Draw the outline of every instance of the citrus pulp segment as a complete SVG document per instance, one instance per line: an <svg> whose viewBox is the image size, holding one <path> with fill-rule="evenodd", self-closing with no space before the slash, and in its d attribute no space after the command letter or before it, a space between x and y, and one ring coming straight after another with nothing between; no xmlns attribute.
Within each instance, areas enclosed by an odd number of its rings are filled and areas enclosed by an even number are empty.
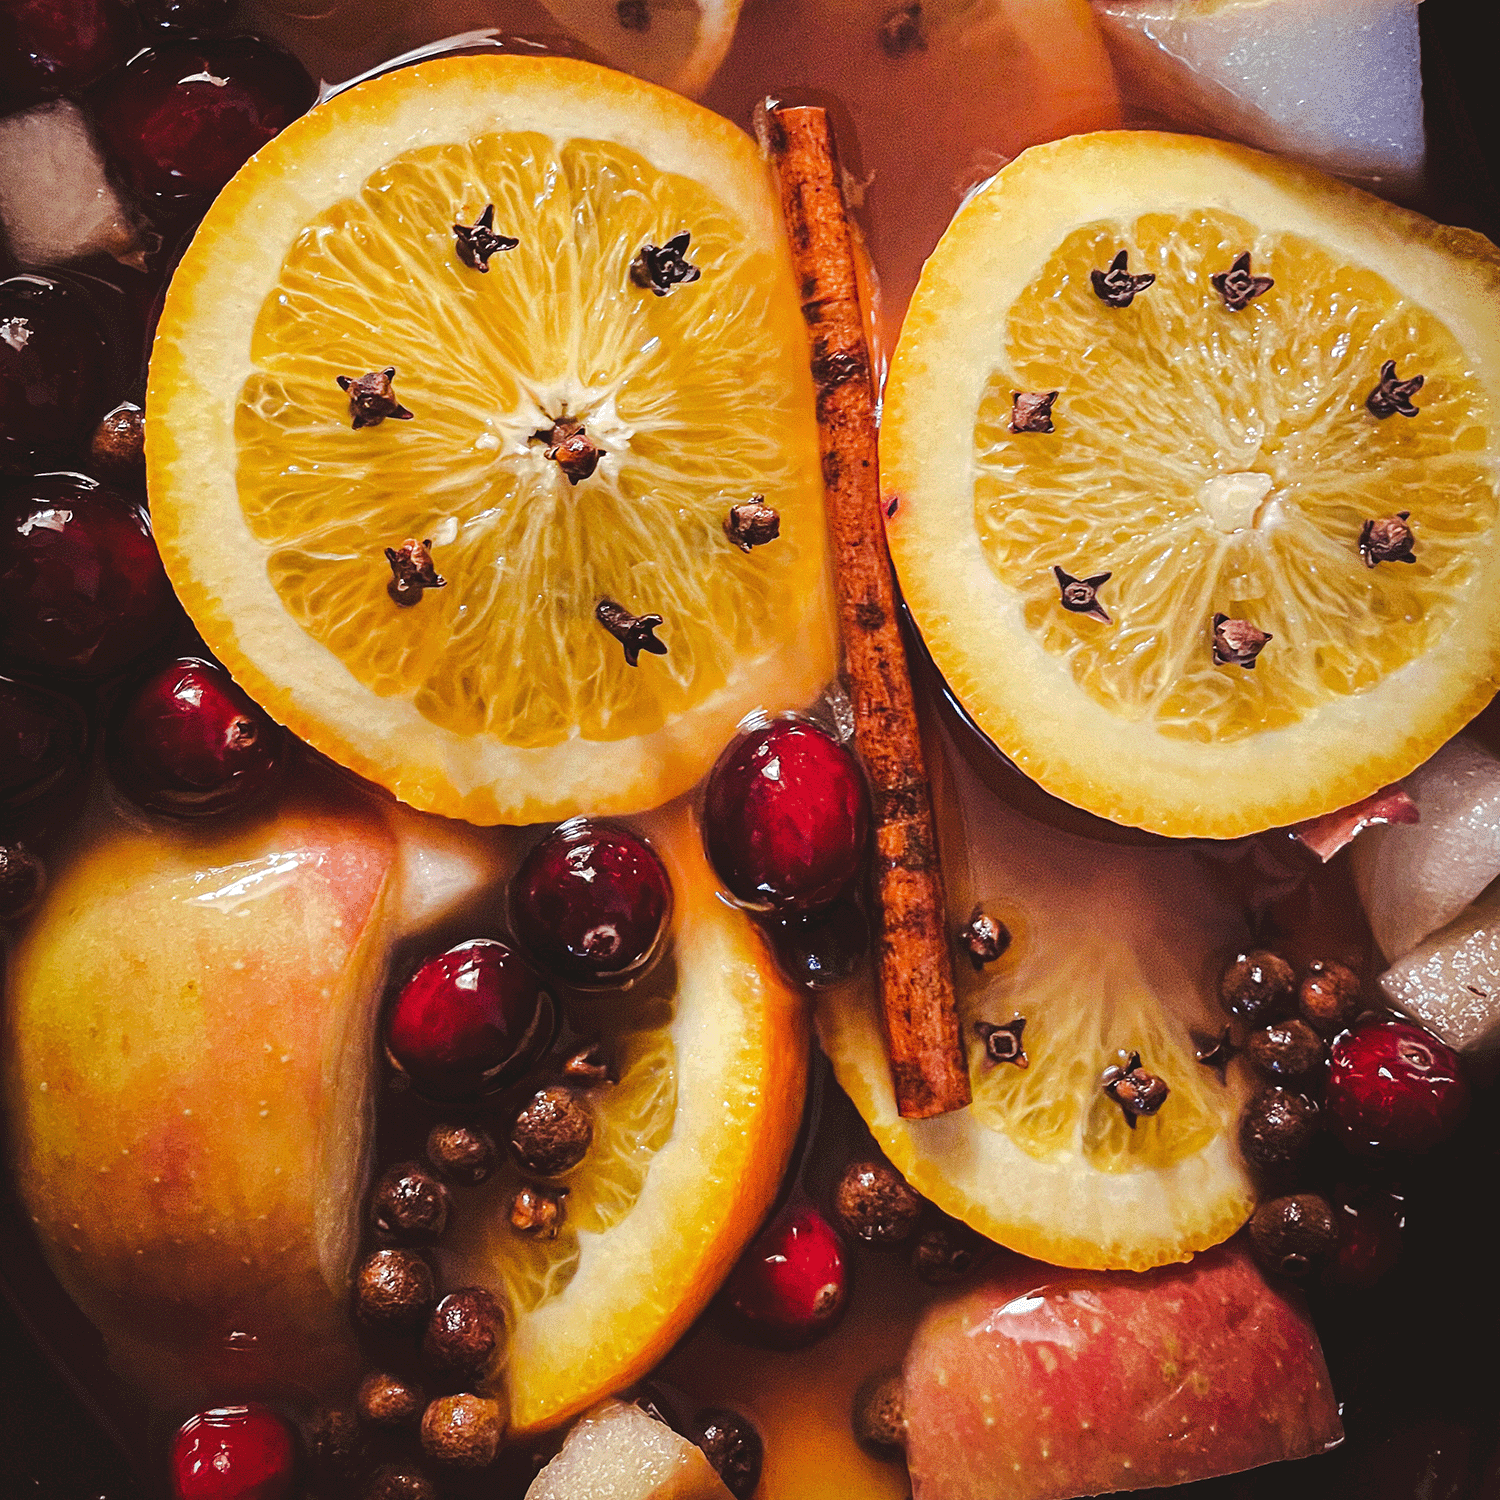
<svg viewBox="0 0 1500 1500"><path fill-rule="evenodd" d="M553 1426L648 1372L700 1313L772 1204L797 1133L806 1074L807 1024L805 1000L782 979L754 922L722 898L685 804L679 803L642 823L669 869L676 899L669 959L632 990L568 1001L569 1016L582 1033L602 1038L618 1067L619 1081L593 1092L594 1140L587 1156L562 1182L568 1191L563 1228L555 1240L529 1240L512 1229L508 1206L522 1179L510 1164L472 1195L435 1255L445 1285L483 1285L499 1294L509 1313L509 1359L498 1381L505 1386L513 1431L526 1432Z"/></svg>
<svg viewBox="0 0 1500 1500"><path fill-rule="evenodd" d="M964 208L926 268L892 367L881 437L885 485L902 502L887 527L904 594L931 653L970 715L1007 755L1050 791L1095 813L1165 834L1227 837L1304 819L1348 803L1409 771L1489 700L1500 672L1500 552L1494 545L1500 460L1500 252L1474 233L1444 228L1309 171L1222 142L1120 131L1028 150ZM1364 523L1405 512L1415 538L1414 561L1366 561ZM1414 415L1379 415L1366 404L1390 360L1400 382L1421 374ZM1214 651L1218 620L1244 621L1269 637L1250 669ZM1129 275L1155 277L1123 306L1111 306L1094 284L1124 251ZM1214 282L1248 252L1247 274L1271 280L1235 309ZM1049 419L1028 423L1018 396L1056 393ZM1097 584L1097 597L1062 597L1068 583Z"/></svg>
<svg viewBox="0 0 1500 1500"><path fill-rule="evenodd" d="M577 61L488 56L431 61L356 87L311 112L251 161L214 204L172 282L153 354L146 427L153 521L171 579L207 642L257 701L322 751L419 807L486 824L655 807L695 783L746 711L804 703L833 671L835 648L807 343L773 195L754 144L728 123L664 91ZM395 367L394 397L414 415L353 429L345 380ZM408 609L393 602L387 550L424 540L444 586L421 589ZM662 653L635 663L595 613L606 599L639 616L660 615ZM644 246L662 247L685 230L697 273L661 294L631 269ZM781 516L777 540L743 551L724 532L729 508L761 495ZM490 255L485 273L458 256L454 225L473 226L493 203L493 229L519 242ZM578 424L601 453L593 471L574 481L555 457L562 424Z"/></svg>
<svg viewBox="0 0 1500 1500"><path fill-rule="evenodd" d="M971 1108L931 1120L902 1120L896 1111L876 1000L870 985L852 984L819 997L818 1032L839 1080L895 1167L937 1206L1011 1249L1061 1266L1136 1270L1183 1259L1228 1237L1246 1221L1256 1200L1235 1140L1239 1115L1252 1083L1240 1059L1221 1074L1196 1060L1195 1050L1225 1024L1210 995L1219 964L1246 936L1239 913L1215 891L1194 854L1176 849L1128 850L1093 842L1031 822L996 800L951 752L938 766L939 818L951 923L956 931L978 904L1007 928L1011 941L1002 957L979 971L958 965L959 1008L974 1097ZM1158 1112L1130 1123L1103 1087L1107 1068L1126 1066L1133 1052L1170 1090ZM1019 1019L1026 1066L989 1060L981 1029Z"/></svg>

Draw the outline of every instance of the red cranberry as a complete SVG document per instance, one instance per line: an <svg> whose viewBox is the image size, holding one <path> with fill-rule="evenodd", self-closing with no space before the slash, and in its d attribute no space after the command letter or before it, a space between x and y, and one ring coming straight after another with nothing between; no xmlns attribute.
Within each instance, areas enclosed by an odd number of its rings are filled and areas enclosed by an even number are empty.
<svg viewBox="0 0 1500 1500"><path fill-rule="evenodd" d="M195 1414L180 1428L173 1441L170 1463L174 1500L285 1500L293 1494L295 1451L291 1431L276 1414L264 1406L253 1404L212 1409Z"/></svg>
<svg viewBox="0 0 1500 1500"><path fill-rule="evenodd" d="M840 1234L807 1200L794 1200L774 1219L739 1260L726 1283L724 1295L733 1321L741 1335L752 1341L783 1348L806 1346L832 1329L845 1309L848 1276L846 1254Z"/></svg>
<svg viewBox="0 0 1500 1500"><path fill-rule="evenodd" d="M155 812L183 816L209 815L243 807L267 792L277 781L285 759L285 734L215 663L184 656L151 673L127 701L109 736L110 767L119 786L138 804Z"/></svg>
<svg viewBox="0 0 1500 1500"><path fill-rule="evenodd" d="M299 64L282 50L251 37L218 41L179 41L137 55L105 89L98 105L98 120L109 148L139 191L168 197L207 196L218 192L250 157L312 104L315 90Z"/></svg>
<svg viewBox="0 0 1500 1500"><path fill-rule="evenodd" d="M98 418L105 402L104 375L107 350L93 305L79 288L48 277L20 274L0 281L0 471L15 472L63 460L74 445L80 442Z"/></svg>
<svg viewBox="0 0 1500 1500"><path fill-rule="evenodd" d="M419 1092L438 1101L461 1102L507 1087L525 1073L553 1041L557 1025L553 999L532 967L507 945L490 939L473 939L423 963L401 991L387 1026L387 1048L392 1059Z"/></svg>
<svg viewBox="0 0 1500 1500"><path fill-rule="evenodd" d="M0 499L0 636L7 656L21 668L93 677L111 674L160 641L176 618L175 600L160 561L145 512L137 503L80 477L55 475L14 484Z"/></svg>
<svg viewBox="0 0 1500 1500"><path fill-rule="evenodd" d="M732 894L745 904L784 913L815 910L829 905L856 879L865 850L870 820L868 792L861 770L851 754L824 731L796 719L780 719L741 736L721 755L709 778L705 807L707 847L715 869Z"/></svg>
<svg viewBox="0 0 1500 1500"><path fill-rule="evenodd" d="M1469 1104L1469 1091L1454 1051L1420 1027L1403 1021L1385 1021L1342 1035L1333 1042L1326 1094L1326 1111L1350 1150L1364 1154L1422 1152L1446 1139L1462 1120Z"/></svg>
<svg viewBox="0 0 1500 1500"><path fill-rule="evenodd" d="M1378 1186L1364 1185L1339 1191L1333 1206L1338 1238L1333 1257L1325 1269L1324 1278L1330 1285L1359 1290L1371 1288L1393 1268L1399 1259L1404 1225L1404 1207L1400 1197Z"/></svg>
<svg viewBox="0 0 1500 1500"><path fill-rule="evenodd" d="M13 812L57 796L77 783L85 767L89 739L87 718L82 709L70 699L32 686L0 678L0 811Z"/></svg>
<svg viewBox="0 0 1500 1500"><path fill-rule="evenodd" d="M619 983L640 974L659 950L671 911L672 891L667 872L648 843L624 827L578 818L560 825L535 846L520 867L510 889L511 920L516 937L538 963L567 982L586 986Z"/></svg>
<svg viewBox="0 0 1500 1500"><path fill-rule="evenodd" d="M0 0L0 98L15 106L87 86L129 55L136 33L133 17L121 0Z"/></svg>

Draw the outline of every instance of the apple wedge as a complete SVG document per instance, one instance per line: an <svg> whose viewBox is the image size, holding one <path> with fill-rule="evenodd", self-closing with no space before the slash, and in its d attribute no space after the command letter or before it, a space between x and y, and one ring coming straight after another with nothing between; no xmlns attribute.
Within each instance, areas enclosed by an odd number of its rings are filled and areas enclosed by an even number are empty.
<svg viewBox="0 0 1500 1500"><path fill-rule="evenodd" d="M113 1364L157 1409L259 1395L318 1396L344 1385L358 1368L346 1296L374 1114L375 1026L388 955L395 939L430 922L491 879L490 841L466 842L427 820L350 796L286 806L228 831L107 829L54 886L11 964L3 1037L3 1072L12 1168L20 1195L54 1273L105 1337Z"/></svg>

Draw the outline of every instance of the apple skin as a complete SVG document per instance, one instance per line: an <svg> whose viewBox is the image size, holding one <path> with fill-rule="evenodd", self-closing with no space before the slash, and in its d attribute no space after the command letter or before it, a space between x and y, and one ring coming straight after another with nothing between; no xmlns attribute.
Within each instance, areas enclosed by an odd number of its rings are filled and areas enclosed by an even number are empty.
<svg viewBox="0 0 1500 1500"><path fill-rule="evenodd" d="M397 840L376 808L358 804L326 811L290 807L224 833L114 831L99 838L51 890L12 963L3 1026L3 1063L11 1164L20 1195L55 1275L104 1335L113 1364L160 1409L257 1396L321 1395L356 1378L360 1360L348 1314L347 1285L373 1117L374 1025L387 949L385 912L397 867Z"/></svg>
<svg viewBox="0 0 1500 1500"><path fill-rule="evenodd" d="M972 1287L928 1308L905 1362L908 1459L915 1500L1052 1500L1183 1483L1322 1452L1341 1441L1343 1433L1321 1348L1303 1307L1269 1287L1244 1249L1234 1244L1199 1255L1191 1263L1140 1273L1071 1272L1008 1257Z"/></svg>

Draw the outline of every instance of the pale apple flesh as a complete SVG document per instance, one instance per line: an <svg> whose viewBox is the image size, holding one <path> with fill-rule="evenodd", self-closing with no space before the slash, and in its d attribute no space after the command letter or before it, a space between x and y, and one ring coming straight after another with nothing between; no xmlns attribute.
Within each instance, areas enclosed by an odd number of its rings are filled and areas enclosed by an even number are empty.
<svg viewBox="0 0 1500 1500"><path fill-rule="evenodd" d="M1323 1452L1342 1440L1342 1428L1319 1342L1301 1303L1269 1286L1244 1250L1234 1244L1201 1254L1190 1263L1141 1273L1066 1271L1011 1257L977 1283L927 1310L905 1363L908 1456L914 1500L1051 1500L1184 1483Z"/></svg>
<svg viewBox="0 0 1500 1500"><path fill-rule="evenodd" d="M177 834L116 828L95 841L51 890L10 967L3 1042L10 1159L19 1194L55 1275L105 1337L113 1364L159 1409L259 1395L318 1396L347 1387L360 1368L347 1291L374 1115L375 1029L391 935L407 921L402 841L374 803L348 799L286 808L228 833Z"/></svg>

